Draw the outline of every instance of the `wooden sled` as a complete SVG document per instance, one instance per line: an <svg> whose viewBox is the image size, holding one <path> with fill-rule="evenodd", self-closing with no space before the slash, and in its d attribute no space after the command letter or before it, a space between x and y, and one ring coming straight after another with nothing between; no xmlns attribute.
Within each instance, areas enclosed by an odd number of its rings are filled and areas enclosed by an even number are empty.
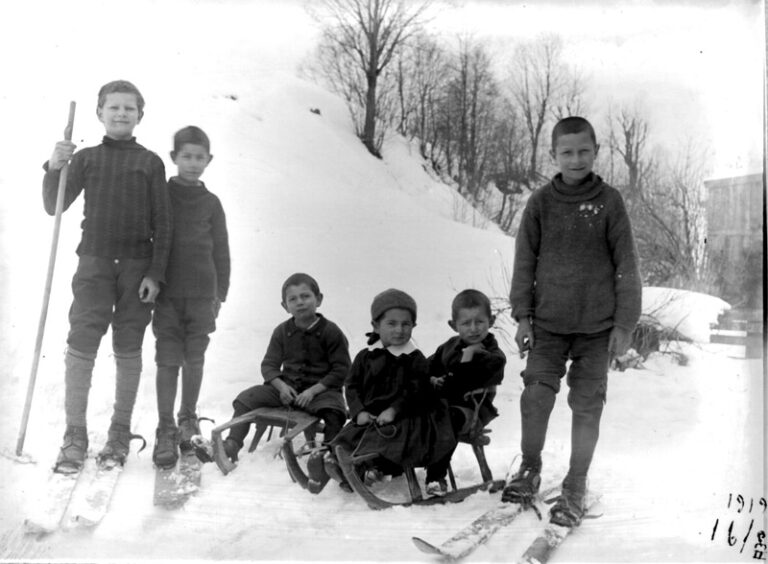
<svg viewBox="0 0 768 564"><path fill-rule="evenodd" d="M213 429L211 437L214 461L225 476L238 465L228 458L224 450L222 434L225 430L241 423L255 423L255 433L247 452L253 452L265 433L269 431L267 441L271 438L274 427L280 428L280 436L283 442L281 452L287 466L290 477L303 488L307 488L308 478L305 460L316 444L316 434L322 432L322 424L319 418L304 411L285 408L262 407L253 410L235 418Z"/></svg>
<svg viewBox="0 0 768 564"><path fill-rule="evenodd" d="M496 492L504 486L504 480L494 480L486 459L484 447L491 442L487 433L491 431L483 428L481 432L472 437L460 437L458 442L470 445L479 465L482 483L458 488L453 471L449 466L448 473L450 488L445 496L424 497L417 475L414 467L403 468L408 491L408 500L396 500L384 498L365 484L362 470L367 462L378 455L373 454L354 456L347 448L340 446L336 446L335 453L343 473L351 488L364 499L369 507L373 509L383 509L394 506L425 505L453 503L463 501L466 497L480 491Z"/></svg>

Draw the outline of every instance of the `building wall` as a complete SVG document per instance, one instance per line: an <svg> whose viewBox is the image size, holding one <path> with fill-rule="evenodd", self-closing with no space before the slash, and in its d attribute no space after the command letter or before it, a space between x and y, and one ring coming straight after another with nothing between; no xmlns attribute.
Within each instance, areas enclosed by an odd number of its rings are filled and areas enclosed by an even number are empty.
<svg viewBox="0 0 768 564"><path fill-rule="evenodd" d="M762 258L764 251L763 230L764 188L762 174L754 174L736 177L705 181L707 192L707 248L710 261L717 266L722 279L723 298L734 304L742 304L748 307L761 307L763 282L762 275Z"/></svg>

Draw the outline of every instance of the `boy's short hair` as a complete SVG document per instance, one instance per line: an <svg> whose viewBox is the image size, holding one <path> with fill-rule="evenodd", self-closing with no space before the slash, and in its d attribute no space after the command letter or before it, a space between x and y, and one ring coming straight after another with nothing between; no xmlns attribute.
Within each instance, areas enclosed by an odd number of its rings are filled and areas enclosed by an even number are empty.
<svg viewBox="0 0 768 564"><path fill-rule="evenodd" d="M130 82L125 80L115 80L103 85L99 91L98 96L98 102L97 109L101 109L105 103L107 95L113 93L129 93L135 95L140 119L143 115L143 112L145 101L142 95L136 86Z"/></svg>
<svg viewBox="0 0 768 564"><path fill-rule="evenodd" d="M596 146L597 144L596 135L593 127L589 121L582 117L576 116L572 116L561 119L555 126L552 131L551 147L554 152L557 141L560 136L568 134L574 134L586 131L590 134L591 139Z"/></svg>
<svg viewBox="0 0 768 564"><path fill-rule="evenodd" d="M196 126L191 125L183 128L176 132L174 136L174 151L178 152L184 144L190 144L199 145L205 148L206 152L210 155L210 143L209 138L205 132L200 128Z"/></svg>
<svg viewBox="0 0 768 564"><path fill-rule="evenodd" d="M490 319L493 317L491 307L491 303L488 297L483 293L474 289L467 289L458 293L453 300L451 308L452 312L452 320L456 321L460 309L465 309L478 307L483 309Z"/></svg>
<svg viewBox="0 0 768 564"><path fill-rule="evenodd" d="M283 302L285 303L286 293L289 286L297 286L303 284L307 284L317 298L320 294L319 285L315 279L306 273L295 273L288 277L283 284L281 293Z"/></svg>

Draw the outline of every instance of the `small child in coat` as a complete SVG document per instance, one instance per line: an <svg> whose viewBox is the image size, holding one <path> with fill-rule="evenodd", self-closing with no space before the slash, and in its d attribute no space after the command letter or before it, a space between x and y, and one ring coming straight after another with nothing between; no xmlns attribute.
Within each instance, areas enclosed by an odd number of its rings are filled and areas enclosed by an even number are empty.
<svg viewBox="0 0 768 564"><path fill-rule="evenodd" d="M197 404L202 383L205 355L221 304L226 300L230 281L230 255L225 214L219 198L208 190L200 178L213 157L210 153L210 140L203 130L193 125L181 129L174 136L174 146L171 157L179 173L168 181L168 186L173 214L173 240L166 273L166 281L158 297L153 318L153 329L156 339L156 386L158 421L153 460L158 467L167 468L174 466L179 456L179 446L185 450L192 449L191 437L200 433L197 415ZM180 368L182 375L181 397L178 414L178 428L174 416L174 410Z"/></svg>
<svg viewBox="0 0 768 564"><path fill-rule="evenodd" d="M493 403L496 386L502 382L506 358L490 330L495 320L488 297L480 291L468 289L457 294L452 303L452 319L447 323L458 334L439 346L429 360L430 381L438 396L445 398L450 407L451 420L456 437L470 437L482 430L499 413ZM427 494L432 495L444 495L447 489L446 476L453 450L445 458L427 468Z"/></svg>
<svg viewBox="0 0 768 564"><path fill-rule="evenodd" d="M345 383L345 392L351 420L342 430L333 442L334 448L339 446L357 455L377 454L366 471L366 481L370 483L386 475L400 475L404 467L428 466L450 454L456 446L456 439L449 419L447 405L437 400L429 388L427 360L411 341L412 331L416 324L417 306L412 297L398 289L388 289L374 298L371 308L373 331L370 335L369 346L357 354Z"/></svg>
<svg viewBox="0 0 768 564"><path fill-rule="evenodd" d="M288 277L282 287L282 306L292 316L274 330L261 366L265 384L253 386L240 393L233 402L234 409L233 418L260 407L272 407L293 406L318 416L324 423L324 444L330 443L346 422L346 408L341 389L350 367L350 359L347 339L339 327L316 311L322 302L323 296L315 279L304 273L297 273ZM250 423L243 423L232 427L224 443L225 453L234 462L250 429ZM327 474L316 478L310 475L309 490L318 494L328 480ZM329 450L325 447L312 454L320 457Z"/></svg>

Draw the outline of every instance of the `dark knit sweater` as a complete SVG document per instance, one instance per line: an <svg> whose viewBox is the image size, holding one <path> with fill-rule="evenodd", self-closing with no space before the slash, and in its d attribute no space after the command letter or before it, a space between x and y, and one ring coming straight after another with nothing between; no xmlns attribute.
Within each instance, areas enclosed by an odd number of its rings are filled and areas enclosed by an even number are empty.
<svg viewBox="0 0 768 564"><path fill-rule="evenodd" d="M274 330L261 366L262 375L267 383L279 376L299 392L319 382L327 387L340 390L348 373L351 363L348 347L348 341L339 327L318 313L319 319L313 326L305 330L298 327L292 318L282 323Z"/></svg>
<svg viewBox="0 0 768 564"><path fill-rule="evenodd" d="M163 281L171 242L171 212L163 162L157 155L137 143L134 138L127 140L115 140L105 136L100 145L83 149L74 154L69 165L64 203L64 209L68 208L80 193L84 191L84 218L82 222L82 238L77 250L77 254L108 258L152 258L151 266L144 275L158 282ZM55 210L60 170L48 171L46 162L43 184L43 199L46 212L53 216Z"/></svg>
<svg viewBox="0 0 768 564"><path fill-rule="evenodd" d="M203 183L197 186L189 186L179 183L174 177L167 182L173 213L173 240L166 273L166 284L162 291L163 296L189 298L217 298L222 302L226 301L230 280L230 256L225 214L219 198L208 190Z"/></svg>
<svg viewBox="0 0 768 564"><path fill-rule="evenodd" d="M511 293L512 313L515 319L533 316L535 324L550 332L564 334L580 333L591 334L617 326L632 331L640 315L642 291L638 257L629 219L620 193L602 181L599 176L592 174L579 186L565 185L558 173L551 182L535 191L530 197L525 208L517 237Z"/></svg>
<svg viewBox="0 0 768 564"><path fill-rule="evenodd" d="M429 372L431 376L441 377L445 375L445 381L440 391L440 395L452 402L460 402L465 393L478 389L498 385L503 381L506 357L499 347L494 334L489 333L482 341L483 350L475 353L469 362L461 362L464 350L467 346L459 336L455 336L439 346L436 351L429 359Z"/></svg>

